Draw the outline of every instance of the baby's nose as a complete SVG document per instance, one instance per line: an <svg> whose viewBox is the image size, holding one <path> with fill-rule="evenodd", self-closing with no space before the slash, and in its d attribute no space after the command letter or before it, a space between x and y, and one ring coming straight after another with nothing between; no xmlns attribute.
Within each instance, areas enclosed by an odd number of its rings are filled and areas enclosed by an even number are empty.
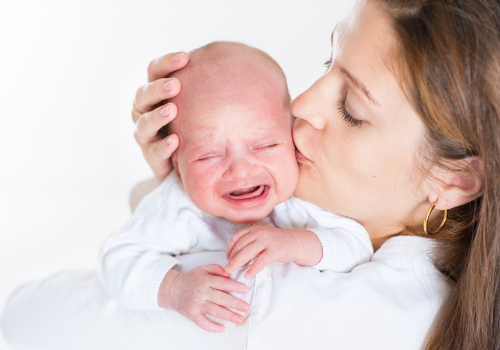
<svg viewBox="0 0 500 350"><path fill-rule="evenodd" d="M247 160L243 158L239 158L241 159L236 159L232 161L223 176L224 179L230 181L238 181L243 180L257 173L258 167Z"/></svg>

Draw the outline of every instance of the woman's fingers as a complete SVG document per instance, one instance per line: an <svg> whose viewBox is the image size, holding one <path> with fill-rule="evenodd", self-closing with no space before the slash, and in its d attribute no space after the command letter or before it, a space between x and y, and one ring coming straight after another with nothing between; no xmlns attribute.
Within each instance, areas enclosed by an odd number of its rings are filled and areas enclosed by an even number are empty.
<svg viewBox="0 0 500 350"><path fill-rule="evenodd" d="M153 141L149 138L143 138L136 132L134 136L136 140L142 148L143 154L146 160L152 169L156 177L159 181L163 181L172 169L172 164L169 158L177 148L179 145L179 139L176 134L172 134L165 138Z"/></svg>
<svg viewBox="0 0 500 350"><path fill-rule="evenodd" d="M176 117L177 113L177 107L172 103L168 103L168 104L161 106L150 112L145 113L141 115L138 119L136 123L136 129L138 136L146 139L151 138L157 135L158 131L164 126L172 121Z"/></svg>
<svg viewBox="0 0 500 350"><path fill-rule="evenodd" d="M240 325L244 322L244 318L240 315L225 308L219 305L209 302L207 302L205 308L204 312L214 317L234 323L238 325Z"/></svg>
<svg viewBox="0 0 500 350"><path fill-rule="evenodd" d="M149 164L163 163L166 162L177 148L179 144L179 139L176 134L172 134L166 137L166 138L150 142L145 154L144 154ZM139 144L145 140L136 134L136 139Z"/></svg>
<svg viewBox="0 0 500 350"><path fill-rule="evenodd" d="M221 333L225 330L225 326L220 324L215 323L211 321L203 314L197 314L192 317L192 321L199 327L209 332L217 333Z"/></svg>
<svg viewBox="0 0 500 350"><path fill-rule="evenodd" d="M152 110L152 108L162 101L173 97L177 95L181 89L181 85L178 79L174 78L167 78L169 79L162 78L141 86L137 91L134 101L134 105L138 113L144 113ZM137 115L137 113L132 113L133 117Z"/></svg>
<svg viewBox="0 0 500 350"><path fill-rule="evenodd" d="M172 72L180 69L186 65L189 61L189 57L187 53L183 52L179 52L177 53L171 53L154 60L149 63L148 70L148 80L149 82L165 77Z"/></svg>

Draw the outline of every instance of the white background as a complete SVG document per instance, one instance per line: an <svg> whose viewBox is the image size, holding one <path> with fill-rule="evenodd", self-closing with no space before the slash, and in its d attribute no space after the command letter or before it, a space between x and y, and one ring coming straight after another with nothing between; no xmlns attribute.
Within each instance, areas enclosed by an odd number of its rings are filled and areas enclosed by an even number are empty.
<svg viewBox="0 0 500 350"><path fill-rule="evenodd" d="M130 214L128 199L131 188L138 182L152 176L133 137L134 126L130 116L131 102L138 87L146 82L146 69L150 60L169 52L190 50L215 40L235 40L257 47L269 53L284 69L293 98L310 86L324 71L322 64L330 55L330 33L352 6L353 0L254 0L250 1L222 0L144 0L140 1L94 0L3 0L0 4L0 132L0 310L9 293L20 283L64 269L95 268L99 246L105 237L119 228ZM6 348L0 337L0 349Z"/></svg>

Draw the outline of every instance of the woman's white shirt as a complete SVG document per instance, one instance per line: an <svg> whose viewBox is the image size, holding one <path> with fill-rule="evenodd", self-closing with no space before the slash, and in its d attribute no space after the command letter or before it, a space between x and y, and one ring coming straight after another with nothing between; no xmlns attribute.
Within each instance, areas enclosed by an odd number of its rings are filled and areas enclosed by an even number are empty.
<svg viewBox="0 0 500 350"><path fill-rule="evenodd" d="M275 265L257 277L255 290L258 302L254 304L250 324L249 349L365 349L423 349L432 324L441 308L449 298L454 285L435 268L429 255L434 245L431 239L415 237L395 237L387 241L373 256L370 262L356 267L349 273L320 272L291 265ZM280 334L279 329L287 331Z"/></svg>
<svg viewBox="0 0 500 350"><path fill-rule="evenodd" d="M1 319L4 336L16 350L35 349L72 350L199 349L249 349L253 350L278 349L360 349L407 350L423 348L433 321L451 294L453 283L435 269L429 256L434 245L431 239L415 237L396 237L388 240L373 256L370 262L354 268L350 273L324 272L290 263L285 264L273 263L253 279L245 282L252 287L248 294L237 296L250 301L252 306L244 324L239 326L225 322L226 332L219 334L209 333L200 329L184 317L171 310L141 311L124 308L104 292L94 271L61 273L43 281L29 283L15 292L7 303ZM224 263L225 252L202 252L179 257L184 268L209 263ZM233 278L244 281L243 269L233 274Z"/></svg>

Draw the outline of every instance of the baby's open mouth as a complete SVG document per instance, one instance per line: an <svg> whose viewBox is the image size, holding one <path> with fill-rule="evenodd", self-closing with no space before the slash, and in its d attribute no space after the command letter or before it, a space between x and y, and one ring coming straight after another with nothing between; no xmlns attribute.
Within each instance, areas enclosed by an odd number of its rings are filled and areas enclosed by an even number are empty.
<svg viewBox="0 0 500 350"><path fill-rule="evenodd" d="M238 191L230 192L232 193L227 194L227 198L228 197L235 200L239 200L257 197L263 194L266 186L265 185L261 185Z"/></svg>

